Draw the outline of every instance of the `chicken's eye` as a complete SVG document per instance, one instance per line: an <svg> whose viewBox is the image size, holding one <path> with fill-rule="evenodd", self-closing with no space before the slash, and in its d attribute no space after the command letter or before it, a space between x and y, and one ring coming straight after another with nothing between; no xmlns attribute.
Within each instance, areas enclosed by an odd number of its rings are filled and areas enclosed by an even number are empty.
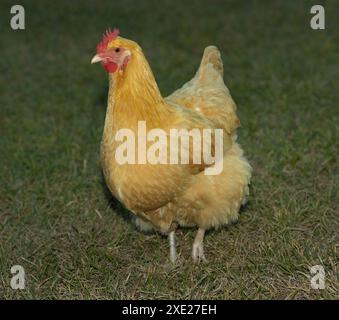
<svg viewBox="0 0 339 320"><path fill-rule="evenodd" d="M120 48L116 48L115 51L116 53L120 52Z"/></svg>

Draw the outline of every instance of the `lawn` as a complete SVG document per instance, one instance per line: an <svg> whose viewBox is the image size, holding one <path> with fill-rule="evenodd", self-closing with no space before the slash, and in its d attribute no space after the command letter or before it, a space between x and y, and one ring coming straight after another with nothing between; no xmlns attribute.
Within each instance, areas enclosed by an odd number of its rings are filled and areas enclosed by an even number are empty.
<svg viewBox="0 0 339 320"><path fill-rule="evenodd" d="M1 43L0 80L0 298L15 299L255 299L338 299L339 218L338 213L338 145L339 87L339 50L338 1L316 1L324 5L326 14L326 30L310 29L310 11L313 1L172 1L82 1L36 1L19 1L26 8L26 30L12 31L9 24L12 1L0 1L0 39ZM91 66L90 61L103 31L118 25L123 36L137 41L143 48L163 94L167 95L190 79L197 69L203 50L207 45L214 44L221 50L225 69L225 81L237 104L242 126L239 132L239 139L254 170L249 204L242 211L237 224L207 233L205 247L208 263L191 264L190 252L195 230L181 228L177 234L179 261L174 267L168 260L168 239L158 234L142 234L134 228L122 206L112 199L105 186L99 164L99 148L103 127L107 95L107 76L100 66ZM325 290L311 289L309 267L323 265L326 277ZM12 265L23 265L26 275L25 290L13 290L10 286Z"/></svg>

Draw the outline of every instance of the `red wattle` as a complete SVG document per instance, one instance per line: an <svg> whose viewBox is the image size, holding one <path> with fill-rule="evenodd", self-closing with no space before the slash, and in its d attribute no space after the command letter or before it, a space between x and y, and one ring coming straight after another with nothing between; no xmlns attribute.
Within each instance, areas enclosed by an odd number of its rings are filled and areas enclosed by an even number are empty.
<svg viewBox="0 0 339 320"><path fill-rule="evenodd" d="M118 69L118 65L116 63L112 62L106 62L108 63L104 63L103 65L105 69L108 73L113 73Z"/></svg>

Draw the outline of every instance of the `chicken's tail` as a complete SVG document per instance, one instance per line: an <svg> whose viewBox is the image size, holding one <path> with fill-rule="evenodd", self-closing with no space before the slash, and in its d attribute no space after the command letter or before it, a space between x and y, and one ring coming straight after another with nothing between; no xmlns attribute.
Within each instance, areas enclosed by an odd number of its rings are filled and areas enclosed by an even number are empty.
<svg viewBox="0 0 339 320"><path fill-rule="evenodd" d="M223 63L221 57L220 52L217 47L213 46L209 46L205 48L203 56L200 64L199 71L200 74L204 72L205 69L208 64L212 64L212 65L217 72L223 77Z"/></svg>

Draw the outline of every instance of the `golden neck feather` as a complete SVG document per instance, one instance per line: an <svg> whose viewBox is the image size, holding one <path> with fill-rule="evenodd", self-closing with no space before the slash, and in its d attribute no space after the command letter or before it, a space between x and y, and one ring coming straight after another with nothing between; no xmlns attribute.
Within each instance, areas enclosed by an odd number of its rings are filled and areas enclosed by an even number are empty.
<svg viewBox="0 0 339 320"><path fill-rule="evenodd" d="M113 125L117 122L117 126L121 127L127 124L134 126L138 120L145 120L149 124L154 125L166 115L168 111L168 107L165 103L161 95L153 74L147 61L140 48L138 47L133 49L132 53L132 57L125 69L109 75L109 85L108 108L105 122L109 121ZM112 117L112 119L107 119L107 117Z"/></svg>

